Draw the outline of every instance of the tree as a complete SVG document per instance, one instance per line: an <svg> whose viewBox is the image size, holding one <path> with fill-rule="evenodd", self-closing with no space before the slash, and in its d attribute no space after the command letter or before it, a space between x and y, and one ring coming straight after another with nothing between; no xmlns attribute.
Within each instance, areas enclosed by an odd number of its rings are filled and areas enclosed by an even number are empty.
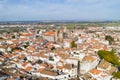
<svg viewBox="0 0 120 80"><path fill-rule="evenodd" d="M114 72L113 75L114 78L120 79L120 72Z"/></svg>
<svg viewBox="0 0 120 80"><path fill-rule="evenodd" d="M15 35L13 35L12 38L15 38Z"/></svg>
<svg viewBox="0 0 120 80"><path fill-rule="evenodd" d="M56 49L57 48L53 47L51 49L52 51Z"/></svg>
<svg viewBox="0 0 120 80"><path fill-rule="evenodd" d="M29 42L27 42L22 46L25 48L26 48L30 45Z"/></svg>
<svg viewBox="0 0 120 80"><path fill-rule="evenodd" d="M25 56L24 60L27 61L27 58Z"/></svg>
<svg viewBox="0 0 120 80"><path fill-rule="evenodd" d="M110 51L100 50L99 49L98 54L100 57L101 58L107 61L108 62L109 62L114 65L116 66L120 66L120 63L118 58L114 53L114 51Z"/></svg>
<svg viewBox="0 0 120 80"><path fill-rule="evenodd" d="M114 38L109 35L107 35L106 37L105 35L105 40L108 40L110 45L114 42Z"/></svg>
<svg viewBox="0 0 120 80"><path fill-rule="evenodd" d="M76 47L77 47L77 45L74 40L73 42L72 40L71 44L71 48Z"/></svg>

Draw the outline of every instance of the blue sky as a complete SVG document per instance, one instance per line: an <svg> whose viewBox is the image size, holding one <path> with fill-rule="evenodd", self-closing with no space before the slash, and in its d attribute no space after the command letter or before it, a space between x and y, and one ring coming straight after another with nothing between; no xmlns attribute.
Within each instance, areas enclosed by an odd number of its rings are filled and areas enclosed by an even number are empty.
<svg viewBox="0 0 120 80"><path fill-rule="evenodd" d="M99 20L97 21L106 20L120 20L120 0L0 0L0 21L15 21L32 20L92 20Z"/></svg>

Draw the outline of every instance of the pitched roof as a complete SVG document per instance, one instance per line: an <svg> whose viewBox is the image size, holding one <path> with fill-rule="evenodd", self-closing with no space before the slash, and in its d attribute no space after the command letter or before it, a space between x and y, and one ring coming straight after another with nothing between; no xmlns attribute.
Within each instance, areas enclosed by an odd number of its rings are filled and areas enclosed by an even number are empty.
<svg viewBox="0 0 120 80"><path fill-rule="evenodd" d="M56 69L61 70L63 69L63 66L56 66Z"/></svg>
<svg viewBox="0 0 120 80"><path fill-rule="evenodd" d="M49 32L45 32L44 35L47 36L55 36L55 33L57 32L51 31L47 31Z"/></svg>
<svg viewBox="0 0 120 80"><path fill-rule="evenodd" d="M35 73L43 72L42 71L46 68L40 68L36 70L35 69Z"/></svg>
<svg viewBox="0 0 120 80"><path fill-rule="evenodd" d="M29 71L33 69L31 68L33 67L29 66L24 69L27 71Z"/></svg>
<svg viewBox="0 0 120 80"><path fill-rule="evenodd" d="M97 75L101 73L102 71L101 70L93 69L89 71L91 73L95 75Z"/></svg>
<svg viewBox="0 0 120 80"><path fill-rule="evenodd" d="M20 33L21 36L33 36L35 34L31 33Z"/></svg>
<svg viewBox="0 0 120 80"><path fill-rule="evenodd" d="M58 56L64 59L66 59L71 55L69 54L61 53L57 53Z"/></svg>
<svg viewBox="0 0 120 80"><path fill-rule="evenodd" d="M108 62L104 60L103 59L97 67L99 68L106 69L110 66L112 65Z"/></svg>
<svg viewBox="0 0 120 80"><path fill-rule="evenodd" d="M45 67L49 66L45 63L43 63L41 64L39 65Z"/></svg>
<svg viewBox="0 0 120 80"><path fill-rule="evenodd" d="M95 56L88 55L86 56L82 59L82 61L86 61L93 62L96 58L93 57Z"/></svg>
<svg viewBox="0 0 120 80"><path fill-rule="evenodd" d="M109 74L111 74L117 70L117 68L112 66L110 70L108 70Z"/></svg>
<svg viewBox="0 0 120 80"><path fill-rule="evenodd" d="M27 62L25 62L21 65L24 67L29 63Z"/></svg>
<svg viewBox="0 0 120 80"><path fill-rule="evenodd" d="M57 73L49 70L44 70L40 73L53 76L57 76Z"/></svg>
<svg viewBox="0 0 120 80"><path fill-rule="evenodd" d="M65 64L63 67L63 68L68 69L72 69L72 65L70 64Z"/></svg>

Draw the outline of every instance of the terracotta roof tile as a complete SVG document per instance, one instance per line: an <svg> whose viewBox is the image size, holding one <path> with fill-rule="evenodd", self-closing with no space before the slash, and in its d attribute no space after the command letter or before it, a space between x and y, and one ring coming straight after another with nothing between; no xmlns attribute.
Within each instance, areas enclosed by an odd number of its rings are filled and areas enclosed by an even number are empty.
<svg viewBox="0 0 120 80"><path fill-rule="evenodd" d="M98 68L106 69L110 66L112 65L108 62L104 60L102 60L98 66Z"/></svg>
<svg viewBox="0 0 120 80"><path fill-rule="evenodd" d="M33 67L29 66L24 69L27 71L31 71L33 69L31 68Z"/></svg>
<svg viewBox="0 0 120 80"><path fill-rule="evenodd" d="M55 33L57 32L51 31L47 31L49 32L45 32L44 35L47 36L55 36Z"/></svg>
<svg viewBox="0 0 120 80"><path fill-rule="evenodd" d="M21 36L33 36L35 34L31 33L20 33Z"/></svg>
<svg viewBox="0 0 120 80"><path fill-rule="evenodd" d="M92 62L96 59L92 56L90 55L86 56L83 58L83 61L88 61Z"/></svg>
<svg viewBox="0 0 120 80"><path fill-rule="evenodd" d="M57 76L57 73L49 70L44 70L40 73L48 75Z"/></svg>
<svg viewBox="0 0 120 80"><path fill-rule="evenodd" d="M97 75L101 73L102 71L95 69L93 69L89 71L91 73L95 75Z"/></svg>
<svg viewBox="0 0 120 80"><path fill-rule="evenodd" d="M29 63L27 62L25 62L21 65L24 67Z"/></svg>
<svg viewBox="0 0 120 80"><path fill-rule="evenodd" d="M34 72L36 73L42 72L42 71L46 68L39 68L39 69Z"/></svg>

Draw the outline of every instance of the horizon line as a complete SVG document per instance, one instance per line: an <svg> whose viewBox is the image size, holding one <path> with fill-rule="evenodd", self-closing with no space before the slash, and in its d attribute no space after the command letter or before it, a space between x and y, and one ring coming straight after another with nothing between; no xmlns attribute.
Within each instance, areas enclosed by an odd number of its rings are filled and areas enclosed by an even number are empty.
<svg viewBox="0 0 120 80"><path fill-rule="evenodd" d="M120 20L6 20L4 21L0 21L1 22L119 22Z"/></svg>

